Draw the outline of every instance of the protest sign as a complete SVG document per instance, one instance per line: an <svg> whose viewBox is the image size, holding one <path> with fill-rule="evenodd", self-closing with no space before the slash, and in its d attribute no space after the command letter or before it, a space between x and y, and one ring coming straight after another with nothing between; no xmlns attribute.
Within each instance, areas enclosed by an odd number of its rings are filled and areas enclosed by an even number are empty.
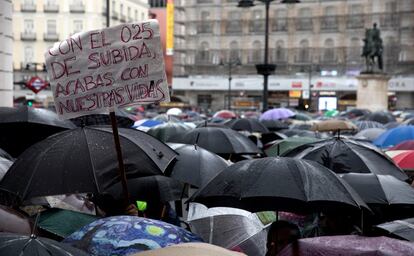
<svg viewBox="0 0 414 256"><path fill-rule="evenodd" d="M95 30L76 34L65 40L56 44L45 53L46 65L54 98L57 114L63 119L67 119L90 114L107 113L117 108L131 105L169 101L169 92L165 73L164 58L161 45L158 23L155 19L140 23L123 24L100 30Z"/></svg>

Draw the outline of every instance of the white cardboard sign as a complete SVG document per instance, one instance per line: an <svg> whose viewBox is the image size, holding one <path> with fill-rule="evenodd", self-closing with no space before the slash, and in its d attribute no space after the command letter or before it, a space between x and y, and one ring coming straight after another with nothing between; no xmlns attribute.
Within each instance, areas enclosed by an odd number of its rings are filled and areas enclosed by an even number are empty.
<svg viewBox="0 0 414 256"><path fill-rule="evenodd" d="M116 108L137 104L153 103L170 100L158 23L155 19L140 23L122 24L114 27L75 34L69 38L56 44L45 53L46 65L54 97L56 110L61 119L66 119L90 114L107 113Z"/></svg>

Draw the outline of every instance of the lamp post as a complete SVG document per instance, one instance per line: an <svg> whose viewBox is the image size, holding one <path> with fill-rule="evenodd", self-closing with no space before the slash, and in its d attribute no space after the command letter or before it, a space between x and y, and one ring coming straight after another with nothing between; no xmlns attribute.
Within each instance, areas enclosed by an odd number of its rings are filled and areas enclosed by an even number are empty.
<svg viewBox="0 0 414 256"><path fill-rule="evenodd" d="M257 73L263 76L263 94L262 98L263 104L263 111L266 111L268 108L268 79L269 75L275 71L277 65L269 64L268 52L269 50L269 15L270 3L275 0L258 0L265 4L265 39L264 60L264 64L256 64ZM238 7L246 8L254 6L254 0L240 0L238 3ZM301 2L298 0L284 0L280 3L290 4L297 3Z"/></svg>
<svg viewBox="0 0 414 256"><path fill-rule="evenodd" d="M303 72L307 72L308 74L308 83L309 101L309 110L312 110L312 89L313 85L312 84L312 80L313 72L321 73L321 69L319 65L315 65L311 64L308 67L307 65L306 71L303 67L301 71Z"/></svg>
<svg viewBox="0 0 414 256"><path fill-rule="evenodd" d="M230 110L231 110L231 88L232 72L232 68L236 66L240 66L241 64L241 62L239 58L234 58L236 59L230 60L231 61L225 63L222 59L220 62L220 65L223 66L227 65L228 67L228 96L227 109Z"/></svg>

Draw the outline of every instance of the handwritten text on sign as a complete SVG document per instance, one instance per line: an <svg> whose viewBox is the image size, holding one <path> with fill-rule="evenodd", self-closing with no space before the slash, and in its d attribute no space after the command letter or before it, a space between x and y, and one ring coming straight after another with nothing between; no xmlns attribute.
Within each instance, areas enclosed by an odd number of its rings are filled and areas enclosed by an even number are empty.
<svg viewBox="0 0 414 256"><path fill-rule="evenodd" d="M45 53L47 69L55 100L56 112L63 118L69 118L96 113L105 113L115 108L127 105L169 101L169 92L166 78L158 24L156 20L141 23L125 24L101 30L96 30L74 35L68 39L56 44Z"/></svg>

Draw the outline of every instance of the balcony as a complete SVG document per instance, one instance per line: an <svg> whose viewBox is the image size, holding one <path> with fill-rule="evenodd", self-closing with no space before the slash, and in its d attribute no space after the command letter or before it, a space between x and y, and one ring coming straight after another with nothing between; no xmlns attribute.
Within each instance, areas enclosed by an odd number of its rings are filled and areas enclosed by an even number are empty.
<svg viewBox="0 0 414 256"><path fill-rule="evenodd" d="M242 31L242 25L240 21L229 21L227 24L226 29L226 33L234 34L243 32Z"/></svg>
<svg viewBox="0 0 414 256"><path fill-rule="evenodd" d="M297 20L296 21L296 30L301 31L309 31L313 30L312 18L301 18Z"/></svg>
<svg viewBox="0 0 414 256"><path fill-rule="evenodd" d="M198 25L197 28L197 34L212 34L213 30L213 24L209 22L205 22L203 23Z"/></svg>
<svg viewBox="0 0 414 256"><path fill-rule="evenodd" d="M36 5L33 3L25 3L21 4L21 12L36 12Z"/></svg>
<svg viewBox="0 0 414 256"><path fill-rule="evenodd" d="M44 7L44 12L47 13L55 13L59 12L59 5L55 4L45 4Z"/></svg>
<svg viewBox="0 0 414 256"><path fill-rule="evenodd" d="M263 20L252 20L254 21L250 21L249 28L249 32L252 33L260 33L260 34L264 33L265 28L265 24Z"/></svg>
<svg viewBox="0 0 414 256"><path fill-rule="evenodd" d="M399 16L396 14L386 14L382 16L381 15L380 23L380 27L383 28L398 28L399 26Z"/></svg>
<svg viewBox="0 0 414 256"><path fill-rule="evenodd" d="M20 37L22 41L36 41L36 33L32 31L24 31L26 32L21 32L21 37Z"/></svg>
<svg viewBox="0 0 414 256"><path fill-rule="evenodd" d="M59 35L56 33L44 33L44 36L43 34L44 41L50 42L54 42L59 41Z"/></svg>
<svg viewBox="0 0 414 256"><path fill-rule="evenodd" d="M287 31L288 27L287 19L277 19L272 22L271 29L273 32L286 31Z"/></svg>
<svg viewBox="0 0 414 256"><path fill-rule="evenodd" d="M126 15L122 14L120 16L120 22L124 22L125 24L126 20Z"/></svg>
<svg viewBox="0 0 414 256"><path fill-rule="evenodd" d="M111 18L115 20L118 20L119 16L119 14L117 12L113 11L112 10Z"/></svg>
<svg viewBox="0 0 414 256"><path fill-rule="evenodd" d="M70 5L70 12L73 13L84 13L85 11L85 6L82 4L74 4Z"/></svg>
<svg viewBox="0 0 414 256"><path fill-rule="evenodd" d="M338 29L338 22L337 17L323 17L321 20L321 30L324 31L337 31Z"/></svg>
<svg viewBox="0 0 414 256"><path fill-rule="evenodd" d="M365 24L364 17L361 15L354 15L352 16L348 16L347 21L347 28L350 29L359 29L364 28Z"/></svg>

